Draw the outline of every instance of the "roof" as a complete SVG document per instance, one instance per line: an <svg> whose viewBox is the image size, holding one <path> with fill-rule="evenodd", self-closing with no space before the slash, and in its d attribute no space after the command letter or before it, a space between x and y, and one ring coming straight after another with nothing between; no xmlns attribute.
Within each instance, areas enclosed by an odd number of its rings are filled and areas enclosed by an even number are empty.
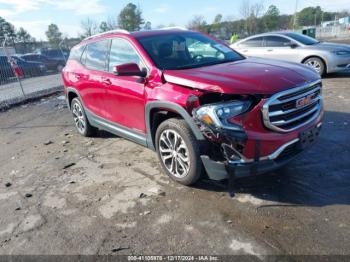
<svg viewBox="0 0 350 262"><path fill-rule="evenodd" d="M109 36L120 35L130 35L136 38L144 37L146 36L163 35L172 33L176 32L187 31L187 29L179 27L168 27L170 28L166 28L154 30L139 31L129 32L125 30L118 29L109 31L91 36L84 39L82 42L88 41L93 39L109 37Z"/></svg>
<svg viewBox="0 0 350 262"><path fill-rule="evenodd" d="M131 33L132 36L136 38L144 37L149 36L161 35L165 35L170 34L176 32L185 32L183 31L189 32L193 32L191 31L179 29L173 28L175 29L161 29L145 31L136 31Z"/></svg>

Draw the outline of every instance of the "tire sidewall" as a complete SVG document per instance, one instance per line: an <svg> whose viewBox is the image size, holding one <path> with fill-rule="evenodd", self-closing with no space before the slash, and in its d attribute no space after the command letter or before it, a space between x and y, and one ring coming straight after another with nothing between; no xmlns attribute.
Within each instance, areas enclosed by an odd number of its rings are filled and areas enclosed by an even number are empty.
<svg viewBox="0 0 350 262"><path fill-rule="evenodd" d="M195 142L193 134L188 132L193 132L186 125L188 134L174 121L166 121L161 123L157 130L155 138L157 155L163 169L170 178L184 185L191 185L196 182L199 178L201 173L201 162L198 150L198 145L193 144L197 142ZM188 173L185 177L181 178L175 176L170 173L165 166L161 157L159 150L159 143L160 135L167 129L176 131L181 137L185 143L187 147L190 160L190 167ZM187 135L193 135L192 139ZM180 121L182 120L177 120Z"/></svg>
<svg viewBox="0 0 350 262"><path fill-rule="evenodd" d="M88 122L84 108L81 102L78 98L74 98L71 103L71 110L73 115L73 108L74 104L78 104L81 108L83 114L84 122L85 120L85 125L84 132L81 132L77 127L75 123L74 122L77 132L78 130L78 133L84 136L87 136L88 132ZM73 116L74 118L74 115Z"/></svg>

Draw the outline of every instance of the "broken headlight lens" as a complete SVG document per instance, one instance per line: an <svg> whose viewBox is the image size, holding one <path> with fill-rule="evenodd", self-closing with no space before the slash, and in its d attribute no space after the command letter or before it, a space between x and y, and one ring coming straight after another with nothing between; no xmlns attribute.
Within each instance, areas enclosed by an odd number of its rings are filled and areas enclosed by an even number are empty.
<svg viewBox="0 0 350 262"><path fill-rule="evenodd" d="M249 109L251 105L251 101L232 101L225 103L221 103L206 105L200 107L194 110L193 115L195 119L211 127L217 128L221 128L233 130L237 130L238 131L242 129L241 127L232 123L228 122L229 119L233 117L241 114L245 112Z"/></svg>

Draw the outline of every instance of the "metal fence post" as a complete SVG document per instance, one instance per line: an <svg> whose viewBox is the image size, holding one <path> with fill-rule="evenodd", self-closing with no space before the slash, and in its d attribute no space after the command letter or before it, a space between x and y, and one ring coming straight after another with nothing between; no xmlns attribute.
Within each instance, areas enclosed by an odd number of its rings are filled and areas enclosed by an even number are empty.
<svg viewBox="0 0 350 262"><path fill-rule="evenodd" d="M67 62L67 58L64 54L62 47L65 41L65 38L63 39L62 40L59 44L59 46L58 44L61 53L65 61L66 62Z"/></svg>
<svg viewBox="0 0 350 262"><path fill-rule="evenodd" d="M16 77L21 89L24 99L26 99L26 97L23 87L22 83L16 71L15 70L11 64L11 68L13 72ZM12 59L6 47L7 37L5 37L5 38L2 45L3 49L8 60L10 64Z"/></svg>

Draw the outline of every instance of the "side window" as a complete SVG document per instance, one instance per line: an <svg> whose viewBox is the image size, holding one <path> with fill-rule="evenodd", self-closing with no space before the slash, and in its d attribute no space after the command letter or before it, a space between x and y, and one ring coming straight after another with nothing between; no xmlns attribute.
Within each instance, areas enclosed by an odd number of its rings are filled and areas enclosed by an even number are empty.
<svg viewBox="0 0 350 262"><path fill-rule="evenodd" d="M101 41L95 42L88 44L85 54L86 52L85 64L89 69L93 69L97 70L104 71L106 70L106 66L107 56L108 52L109 40L105 40Z"/></svg>
<svg viewBox="0 0 350 262"><path fill-rule="evenodd" d="M113 67L116 66L123 64L130 63L137 63L140 68L141 69L145 67L142 62L140 57L134 48L127 40L119 38L114 38L112 40L109 59L109 72L113 72Z"/></svg>
<svg viewBox="0 0 350 262"><path fill-rule="evenodd" d="M263 37L255 37L257 38L253 38L243 42L239 44L239 47L262 47L263 39Z"/></svg>
<svg viewBox="0 0 350 262"><path fill-rule="evenodd" d="M268 47L285 47L290 45L291 43L291 41L283 37L275 36L269 36L265 37L265 45Z"/></svg>
<svg viewBox="0 0 350 262"><path fill-rule="evenodd" d="M72 48L71 52L70 53L69 60L73 60L80 61L80 59L85 48L85 45L83 45L76 47Z"/></svg>

